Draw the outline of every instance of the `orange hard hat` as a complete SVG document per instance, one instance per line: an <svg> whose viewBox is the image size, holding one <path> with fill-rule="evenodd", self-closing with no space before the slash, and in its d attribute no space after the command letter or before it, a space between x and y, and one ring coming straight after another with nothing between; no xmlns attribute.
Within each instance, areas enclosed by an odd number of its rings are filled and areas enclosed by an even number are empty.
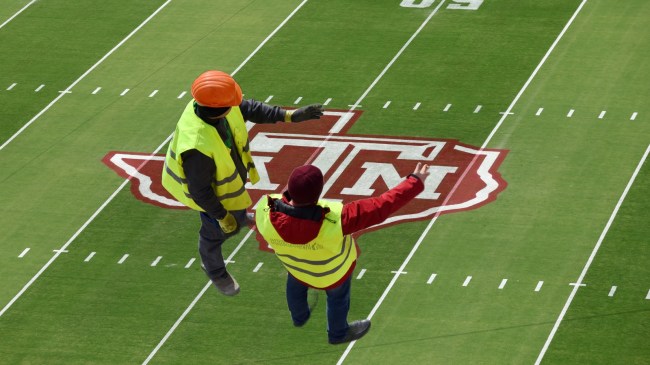
<svg viewBox="0 0 650 365"><path fill-rule="evenodd" d="M240 87L234 79L228 74L221 71L211 70L203 73L196 78L193 83L191 89L191 94L198 104L203 106L215 108L238 106L242 101L242 92Z"/></svg>

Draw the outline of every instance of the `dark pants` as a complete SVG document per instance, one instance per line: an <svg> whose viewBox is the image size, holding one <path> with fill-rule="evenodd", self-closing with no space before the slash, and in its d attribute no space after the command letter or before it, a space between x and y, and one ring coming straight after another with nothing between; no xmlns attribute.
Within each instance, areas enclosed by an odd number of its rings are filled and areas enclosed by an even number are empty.
<svg viewBox="0 0 650 365"><path fill-rule="evenodd" d="M343 338L349 328L347 318L350 306L350 298L351 276L339 286L333 289L326 290L327 296L327 305L328 335L330 340L338 340ZM288 274L287 279L286 293L288 306L293 320L295 324L300 325L307 321L311 314L308 304L307 297L308 287L295 279L292 275Z"/></svg>
<svg viewBox="0 0 650 365"><path fill-rule="evenodd" d="M200 212L201 226L199 233L198 247L202 262L207 275L211 278L222 277L226 274L225 262L222 253L222 245L226 239L232 235L228 235L224 234L216 220L211 218L205 212ZM247 221L246 216L246 210L230 211L238 222L240 226L245 226Z"/></svg>

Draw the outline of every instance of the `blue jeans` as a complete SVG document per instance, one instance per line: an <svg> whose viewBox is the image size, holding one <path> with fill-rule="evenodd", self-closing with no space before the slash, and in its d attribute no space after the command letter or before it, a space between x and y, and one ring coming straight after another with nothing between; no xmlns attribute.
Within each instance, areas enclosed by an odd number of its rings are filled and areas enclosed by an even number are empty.
<svg viewBox="0 0 650 365"><path fill-rule="evenodd" d="M208 277L213 278L223 277L226 273L225 263L222 253L222 244L232 235L226 235L221 229L217 221L211 218L205 212L200 212L201 226L199 233L199 238L198 247L202 262ZM240 226L246 226L247 222L246 215L246 210L238 210L230 212L235 218Z"/></svg>
<svg viewBox="0 0 650 365"><path fill-rule="evenodd" d="M347 332L348 328L347 316L350 308L350 299L351 275L340 286L326 291L327 295L327 307L328 335L330 340L338 340L343 338ZM289 273L287 279L286 294L288 306L294 323L298 325L304 324L309 318L311 313L308 304L307 297L308 287L297 280Z"/></svg>

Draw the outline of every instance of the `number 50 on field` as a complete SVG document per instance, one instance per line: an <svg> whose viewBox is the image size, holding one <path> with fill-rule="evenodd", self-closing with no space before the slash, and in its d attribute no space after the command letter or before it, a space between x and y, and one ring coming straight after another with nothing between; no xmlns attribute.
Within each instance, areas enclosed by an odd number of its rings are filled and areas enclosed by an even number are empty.
<svg viewBox="0 0 650 365"><path fill-rule="evenodd" d="M448 9L469 10L477 10L482 4L484 0L452 0L452 3L448 4L446 8ZM417 8L426 8L432 6L437 0L401 0L400 6L404 7Z"/></svg>

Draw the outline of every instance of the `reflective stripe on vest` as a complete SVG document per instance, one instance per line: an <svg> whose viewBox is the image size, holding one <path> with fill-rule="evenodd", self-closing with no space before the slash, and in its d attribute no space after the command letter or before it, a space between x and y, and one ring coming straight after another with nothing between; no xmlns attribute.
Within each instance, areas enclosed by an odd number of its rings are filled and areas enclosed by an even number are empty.
<svg viewBox="0 0 650 365"><path fill-rule="evenodd" d="M230 155L230 150L225 145L214 127L202 121L194 112L193 100L191 100L186 107L179 121L168 149L162 174L162 184L169 193L180 202L195 210L204 211L194 201L189 193L186 177L183 168L181 154L186 151L194 149L211 158L215 164L216 172L212 185L215 194L225 209L232 210L247 209L252 203L250 197ZM258 182L259 178L249 151L248 137L245 123L239 107L233 107L226 118L232 134L235 145L248 171L252 183Z"/></svg>
<svg viewBox="0 0 650 365"><path fill-rule="evenodd" d="M330 211L322 223L318 236L313 240L305 244L291 244L282 239L270 220L270 210L267 199L261 199L256 208L256 225L258 230L271 247L284 266L295 278L316 288L326 288L338 282L348 271L357 257L357 249L353 238L349 235L343 236L340 218L343 204L338 202L320 201L316 204L325 207L329 207ZM275 194L270 197L278 199L280 195Z"/></svg>

